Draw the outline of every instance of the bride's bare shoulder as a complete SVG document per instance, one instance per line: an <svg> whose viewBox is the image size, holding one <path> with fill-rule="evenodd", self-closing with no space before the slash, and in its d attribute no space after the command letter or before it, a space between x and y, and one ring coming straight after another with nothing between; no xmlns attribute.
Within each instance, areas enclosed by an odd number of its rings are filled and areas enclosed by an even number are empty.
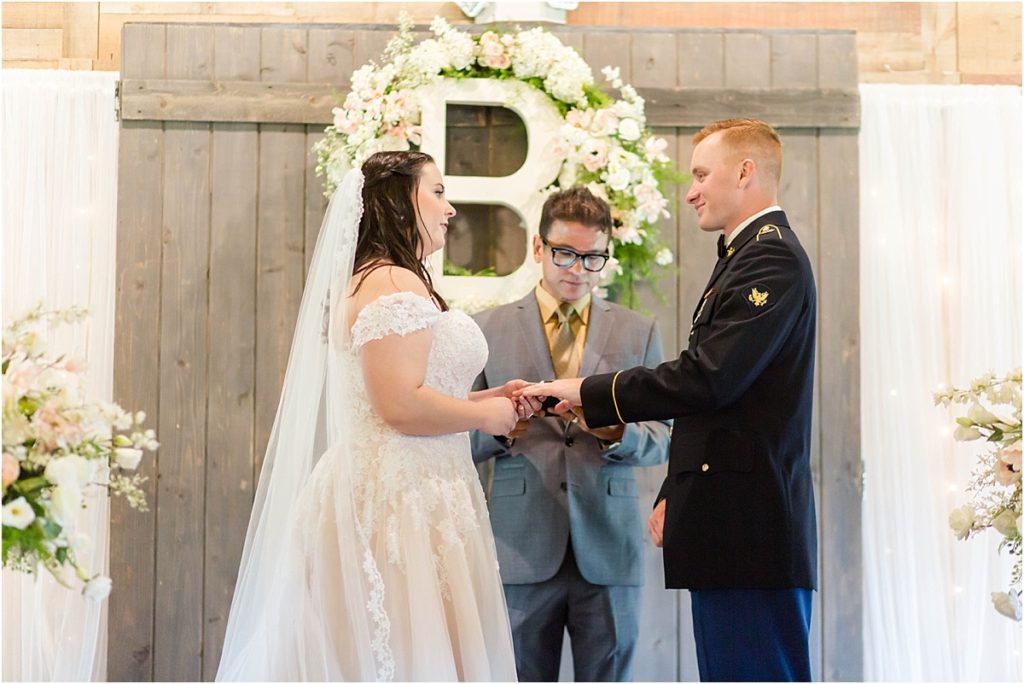
<svg viewBox="0 0 1024 684"><path fill-rule="evenodd" d="M349 293L351 308L357 312L368 304L383 296L400 292L410 292L429 299L430 295L425 283L413 271L394 264L376 264L363 269L352 278Z"/></svg>

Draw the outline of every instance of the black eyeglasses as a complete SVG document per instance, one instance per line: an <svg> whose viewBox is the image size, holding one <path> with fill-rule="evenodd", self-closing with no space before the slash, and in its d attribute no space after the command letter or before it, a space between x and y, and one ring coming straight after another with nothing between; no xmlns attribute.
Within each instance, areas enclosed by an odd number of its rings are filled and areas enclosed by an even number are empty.
<svg viewBox="0 0 1024 684"><path fill-rule="evenodd" d="M584 269L591 272L600 272L606 265L610 255L606 253L580 253L566 247L554 246L549 243L545 238L541 238L544 245L551 250L553 263L560 268L571 268L579 259Z"/></svg>

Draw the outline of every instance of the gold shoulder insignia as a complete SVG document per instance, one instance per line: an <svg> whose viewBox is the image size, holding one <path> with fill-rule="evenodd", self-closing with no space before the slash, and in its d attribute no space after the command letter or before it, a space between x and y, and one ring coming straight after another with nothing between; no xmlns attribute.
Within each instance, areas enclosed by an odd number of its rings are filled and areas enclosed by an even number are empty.
<svg viewBox="0 0 1024 684"><path fill-rule="evenodd" d="M768 302L769 292L761 292L755 287L753 287L747 299L757 307L762 307Z"/></svg>
<svg viewBox="0 0 1024 684"><path fill-rule="evenodd" d="M774 231L781 240L782 236L780 229L776 225L772 224L767 224L762 226L758 232L755 241L759 241L762 236L770 233Z"/></svg>

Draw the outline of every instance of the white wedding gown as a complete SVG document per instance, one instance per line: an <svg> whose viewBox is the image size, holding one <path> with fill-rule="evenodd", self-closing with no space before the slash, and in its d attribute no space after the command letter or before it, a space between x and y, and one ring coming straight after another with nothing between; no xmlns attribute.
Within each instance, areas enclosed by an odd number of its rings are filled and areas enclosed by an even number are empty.
<svg viewBox="0 0 1024 684"><path fill-rule="evenodd" d="M472 460L468 433L420 437L397 433L374 412L368 400L359 361L359 349L370 340L431 328L433 337L424 384L453 397L467 398L471 384L486 362L488 350L483 334L472 319L460 311L440 312L430 301L413 293L401 292L373 300L358 315L349 336L351 344L329 352L328 373L344 373L338 384L348 390L342 406L328 406L327 412L347 411L348 438L321 456L299 495L288 539L282 540L279 577L290 585L284 599L264 610L261 626L248 625L253 636L218 674L218 679L291 681L304 680L355 680L510 681L516 678L513 645L484 495Z"/></svg>

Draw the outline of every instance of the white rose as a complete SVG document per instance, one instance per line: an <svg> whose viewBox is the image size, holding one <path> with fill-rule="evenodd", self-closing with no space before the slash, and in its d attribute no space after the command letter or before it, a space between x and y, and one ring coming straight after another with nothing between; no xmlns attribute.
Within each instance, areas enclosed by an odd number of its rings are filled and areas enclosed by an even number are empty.
<svg viewBox="0 0 1024 684"><path fill-rule="evenodd" d="M639 139L641 135L641 130L638 124L634 119L627 118L620 121L618 127L618 134L621 139L628 141L634 141Z"/></svg>
<svg viewBox="0 0 1024 684"><path fill-rule="evenodd" d="M74 522L76 516L81 509L82 497L80 489L73 485L61 485L53 488L50 493L50 499L54 515L63 527L70 527Z"/></svg>
<svg viewBox="0 0 1024 684"><path fill-rule="evenodd" d="M980 404L980 403L974 402L968 411L967 417L977 424L990 425L999 421L999 418L986 409Z"/></svg>
<svg viewBox="0 0 1024 684"><path fill-rule="evenodd" d="M75 461L85 461L80 456L74 455L69 455L63 457L52 459L47 465L44 471L44 476L48 482L58 486L67 485L79 486L79 464Z"/></svg>
<svg viewBox="0 0 1024 684"><path fill-rule="evenodd" d="M631 174L627 169L620 166L609 170L606 180L606 184L615 191L621 191L628 187L631 178Z"/></svg>
<svg viewBox="0 0 1024 684"><path fill-rule="evenodd" d="M1011 510L1008 509L1003 511L992 520L992 527L1002 534L1007 537L1015 536L1018 532L1017 519Z"/></svg>
<svg viewBox="0 0 1024 684"><path fill-rule="evenodd" d="M96 461L89 459L84 459L76 454L71 455L50 461L43 473L49 481L55 484L72 484L80 488L85 486L91 482L96 473ZM52 479L49 474L51 467L55 467L55 475Z"/></svg>
<svg viewBox="0 0 1024 684"><path fill-rule="evenodd" d="M3 506L2 511L2 524L5 526L23 530L35 520L35 513L24 497L20 497Z"/></svg>
<svg viewBox="0 0 1024 684"><path fill-rule="evenodd" d="M105 576L100 575L95 577L88 582L82 591L85 597L94 601L102 601L109 595L112 588L112 582L110 578Z"/></svg>
<svg viewBox="0 0 1024 684"><path fill-rule="evenodd" d="M976 428L960 425L955 429L953 436L956 441L971 441L979 439L982 435Z"/></svg>
<svg viewBox="0 0 1024 684"><path fill-rule="evenodd" d="M142 449L127 447L119 447L114 450L115 457L115 461L118 467L128 470L135 470L138 466L141 460L143 453Z"/></svg>
<svg viewBox="0 0 1024 684"><path fill-rule="evenodd" d="M1015 594L1009 594L1005 592L992 592L991 599L996 610L1003 615L1017 621L1021 620L1021 605L1019 596Z"/></svg>
<svg viewBox="0 0 1024 684"><path fill-rule="evenodd" d="M674 258L672 252L667 248L662 248L655 256L655 262L660 266L667 266L673 263Z"/></svg>
<svg viewBox="0 0 1024 684"><path fill-rule="evenodd" d="M962 540L967 539L973 528L975 520L974 510L968 506L963 506L953 510L949 515L948 521L950 526L956 534L957 538Z"/></svg>

